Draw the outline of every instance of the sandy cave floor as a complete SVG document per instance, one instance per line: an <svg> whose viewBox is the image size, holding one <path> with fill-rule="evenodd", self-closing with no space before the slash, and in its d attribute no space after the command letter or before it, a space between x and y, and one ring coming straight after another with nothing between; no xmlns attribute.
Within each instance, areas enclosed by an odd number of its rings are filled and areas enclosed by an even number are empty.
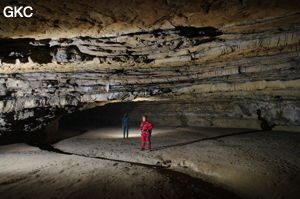
<svg viewBox="0 0 300 199"><path fill-rule="evenodd" d="M130 139L123 139L121 130L117 128L94 128L90 127L84 129L85 133L79 134L83 130L73 129L64 129L59 132L64 138L77 133L79 135L62 140L53 145L54 148L74 155L65 154L43 150L23 143L0 146L0 198L121 198L250 198L299 198L300 194L300 171L300 134L295 132L267 132L243 129L195 128L156 128L152 133L153 151L140 151L140 143L139 132L134 128L130 130Z"/></svg>

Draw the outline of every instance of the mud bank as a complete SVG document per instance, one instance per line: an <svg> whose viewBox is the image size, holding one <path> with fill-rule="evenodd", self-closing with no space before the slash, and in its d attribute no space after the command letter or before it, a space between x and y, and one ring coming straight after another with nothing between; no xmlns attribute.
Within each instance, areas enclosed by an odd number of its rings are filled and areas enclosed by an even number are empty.
<svg viewBox="0 0 300 199"><path fill-rule="evenodd" d="M153 133L153 151L139 151L139 145L140 139L138 130L131 129L129 139L123 139L119 128L90 128L80 129L60 129L60 134L70 136L73 132L76 136L62 140L50 147L41 147L42 149L22 143L0 146L0 188L1 198L103 198L235 198L297 198L299 194L298 185L300 181L299 175L300 155L298 144L300 140L300 133L278 132L267 132L244 129L194 128L157 128Z"/></svg>
<svg viewBox="0 0 300 199"><path fill-rule="evenodd" d="M125 161L104 160L96 157L83 157L82 155L62 154L58 150L50 152L23 144L15 144L1 147L0 152L1 160L0 187L1 198L87 198L170 198L239 198L238 196L221 188L197 178L192 177L186 174L178 172L158 166L145 165L136 163L128 163Z"/></svg>
<svg viewBox="0 0 300 199"><path fill-rule="evenodd" d="M212 183L236 193L243 198L297 198L299 194L298 184L300 179L298 174L300 162L299 158L300 152L298 145L300 138L300 134L295 132L265 131L260 131L248 129L193 128L160 128L155 130L153 134L153 141L154 149L150 152L148 151L144 152L139 150L139 132L133 128L131 131L131 138L123 141L121 131L117 128L92 128L86 129L86 133L57 143L54 146L64 151L94 157L102 157L146 164L170 167L169 168Z"/></svg>

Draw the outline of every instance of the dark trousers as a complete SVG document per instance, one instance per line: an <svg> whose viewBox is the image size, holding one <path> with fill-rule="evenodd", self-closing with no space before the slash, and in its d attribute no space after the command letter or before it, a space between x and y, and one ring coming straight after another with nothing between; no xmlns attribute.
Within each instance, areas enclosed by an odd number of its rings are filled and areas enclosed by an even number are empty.
<svg viewBox="0 0 300 199"><path fill-rule="evenodd" d="M128 139L129 127L130 126L123 126L123 138L127 137Z"/></svg>

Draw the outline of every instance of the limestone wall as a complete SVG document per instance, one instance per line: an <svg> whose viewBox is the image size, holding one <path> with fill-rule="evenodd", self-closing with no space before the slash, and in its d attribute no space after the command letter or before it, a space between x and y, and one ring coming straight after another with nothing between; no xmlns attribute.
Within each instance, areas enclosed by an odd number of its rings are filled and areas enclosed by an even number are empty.
<svg viewBox="0 0 300 199"><path fill-rule="evenodd" d="M300 126L299 84L300 73L299 69L300 17L299 3L290 3L279 1L148 1L142 4L137 1L90 1L86 3L79 1L72 1L72 5L67 1L50 1L44 4L36 0L33 5L37 11L32 19L1 19L0 46L0 128L1 134L32 132L43 128L61 115L88 108L109 103L147 100L147 104L139 104L134 109L138 115L142 106L156 119L157 124L163 123L165 116L178 125L258 128L256 110L261 109L264 116L268 120L286 128ZM1 6L9 2L1 1ZM27 5L32 2L24 1Z"/></svg>

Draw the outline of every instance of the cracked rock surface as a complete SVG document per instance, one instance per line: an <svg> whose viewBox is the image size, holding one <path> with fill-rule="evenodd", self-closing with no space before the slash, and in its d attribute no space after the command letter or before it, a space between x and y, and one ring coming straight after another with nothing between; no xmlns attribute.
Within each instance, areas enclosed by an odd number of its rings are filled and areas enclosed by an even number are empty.
<svg viewBox="0 0 300 199"><path fill-rule="evenodd" d="M282 128L298 128L300 124L300 83L299 62L300 24L299 3L290 4L285 1L230 1L148 1L141 5L138 1L90 1L86 3L79 1L72 1L72 5L66 1L35 2L25 1L1 1L1 7L7 3L18 5L22 3L32 5L36 10L34 17L27 20L14 18L10 19L1 18L0 51L0 133L5 135L15 133L32 132L43 128L63 114L112 102L135 101L141 99L147 99L156 102L146 106L146 110L159 119L171 114L172 120L177 121L184 126L246 127L259 128L256 111L261 108L264 118Z"/></svg>

